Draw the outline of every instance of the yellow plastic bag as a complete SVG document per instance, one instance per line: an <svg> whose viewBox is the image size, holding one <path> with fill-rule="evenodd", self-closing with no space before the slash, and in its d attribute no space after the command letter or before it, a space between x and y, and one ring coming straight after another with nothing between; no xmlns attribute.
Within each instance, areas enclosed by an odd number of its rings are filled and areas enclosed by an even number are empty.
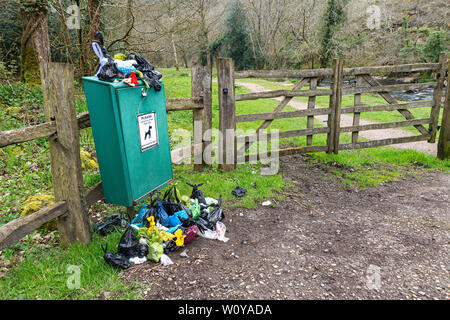
<svg viewBox="0 0 450 320"><path fill-rule="evenodd" d="M151 234L155 225L155 223L154 216L150 216L150 217L146 219L149 221L150 225L148 229L148 233Z"/></svg>
<svg viewBox="0 0 450 320"><path fill-rule="evenodd" d="M176 237L175 235L162 230L159 233L159 235L164 242L174 239Z"/></svg>
<svg viewBox="0 0 450 320"><path fill-rule="evenodd" d="M176 236L176 242L175 240L176 245L180 247L184 245L184 240L186 236L185 234L184 236L181 229L178 229L174 234L175 238Z"/></svg>

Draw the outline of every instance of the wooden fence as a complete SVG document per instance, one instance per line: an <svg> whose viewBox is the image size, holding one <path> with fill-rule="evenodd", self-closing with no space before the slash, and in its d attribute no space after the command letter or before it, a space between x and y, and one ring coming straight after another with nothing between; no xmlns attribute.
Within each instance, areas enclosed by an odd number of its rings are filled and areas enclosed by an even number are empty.
<svg viewBox="0 0 450 320"><path fill-rule="evenodd" d="M254 155L245 155L243 160L262 159L275 153L280 156L297 153L324 151L337 154L340 150L365 148L417 141L435 142L446 71L450 68L447 56L442 54L439 63L426 63L376 67L344 68L341 60L334 60L332 68L305 70L262 70L234 72L232 59L219 58L217 62L219 97L219 143L218 158L219 168L232 171L236 166L238 154L242 154L254 143L258 141L260 135L275 119L307 117L307 128L280 132L277 138L306 136L306 146L282 149ZM46 123L15 130L0 132L0 148L48 136L55 204L26 217L15 219L0 228L0 250L11 245L49 221L56 218L62 241L89 243L91 239L88 220L88 207L103 198L102 183L97 184L88 190L84 190L80 153L79 131L91 127L88 113L76 115L74 101L73 67L65 64L52 63L41 67ZM193 145L172 151L172 161L177 162L194 154L194 169L210 168L211 164L204 161L203 150L211 149L209 136L212 128L212 75L208 67L192 68L192 98L166 99L168 111L193 110ZM300 79L292 90L279 90L235 95L235 79L248 77L263 78L293 78ZM431 71L436 74L437 81L426 83L382 85L372 76L377 74L418 72ZM277 97L284 97L273 112L241 115L236 115L236 101L252 100ZM414 126L420 134L410 137L392 138L362 142L358 140L360 131L405 127ZM447 90L439 146L439 157L450 158L450 125L449 90ZM398 102L389 92L395 90L410 90L428 88L435 88L433 101ZM405 121L360 125L361 112L397 111L404 116ZM264 121L253 136L236 136L236 122ZM377 93L387 101L387 105L363 105L360 98L362 93ZM307 109L302 110L280 112L295 97L308 97ZM424 119L415 119L408 109L431 106L430 116ZM328 116L328 126L317 128L313 126L314 116ZM353 125L348 127L340 127L341 114L353 114ZM317 96L330 96L329 108L316 108ZM354 95L354 106L342 108L342 97L345 93ZM328 89L318 89L318 81L325 77L332 77L332 86ZM313 145L313 136L317 134L327 134L327 143L323 145ZM352 132L352 143L339 144L340 134ZM344 77L356 77L356 85L352 87L343 87ZM238 142L244 145L237 150ZM308 90L301 89L308 84Z"/></svg>
<svg viewBox="0 0 450 320"><path fill-rule="evenodd" d="M45 208L31 215L13 220L0 228L0 250L12 245L47 222L56 218L62 241L71 243L78 242L88 244L91 240L88 216L88 207L104 197L101 182L88 190L84 190L84 186L80 156L79 131L91 127L88 112L76 115L74 97L74 71L71 65L55 63L51 63L41 67L42 85L44 99L45 123L15 130L0 132L0 148L41 138L48 137L52 176L53 190L56 202L53 206ZM190 157L193 150L196 158L195 170L209 167L200 157L208 142L203 141L204 132L211 129L211 106L212 102L211 87L211 72L207 67L192 68L192 98L166 98L167 111L193 110L194 128L194 144L188 147L172 151L173 162L181 161L185 157Z"/></svg>
<svg viewBox="0 0 450 320"><path fill-rule="evenodd" d="M446 54L441 54L439 63L421 63L401 65L349 68L343 68L343 60L335 59L331 68L304 70L255 70L235 72L232 59L218 58L217 66L219 89L219 109L220 115L219 128L222 138L219 142L219 166L225 170L234 170L239 157L247 161L271 157L274 153L280 156L290 154L323 151L336 154L341 150L366 148L418 141L435 142L438 126L440 107L444 104L444 116L440 137L439 158L450 157L449 146L449 102L447 89L447 99L442 103L443 92L448 60ZM292 118L307 117L307 128L280 132L275 135L276 139L289 137L306 136L306 146L274 150L269 152L250 155L245 153L253 143L257 142L260 137L271 140L272 134L260 135L275 119ZM235 95L235 78L290 78L300 79L292 90L277 90ZM421 71L431 71L436 74L436 82L383 85L373 76L379 74L423 72ZM270 113L236 115L236 101L283 97L278 106ZM418 135L403 137L395 137L378 140L358 141L361 131L396 128L414 126L418 131ZM398 111L406 120L401 121L360 125L361 112L374 112L376 111ZM421 90L427 88L434 88L434 99L409 102L400 102L391 95L390 91ZM243 136L230 135L236 131L236 122L264 121L253 135ZM302 110L280 112L295 97L308 97L307 109ZM361 100L362 93L377 93L389 104L379 105L364 105ZM431 106L430 116L426 118L416 119L409 109ZM329 108L316 108L316 100L317 96L330 96ZM328 126L314 128L314 116L328 116ZM312 141L314 134L327 134L327 143L323 145L313 145ZM341 127L341 114L353 114L353 126ZM318 80L331 76L332 84L329 89L318 89ZM342 107L342 95L354 95L354 106ZM339 142L341 133L352 133L352 142L343 144ZM355 79L355 86L344 86L344 77L351 77ZM308 84L308 90L301 89ZM238 144L242 145L238 150ZM447 84L449 79L447 74Z"/></svg>

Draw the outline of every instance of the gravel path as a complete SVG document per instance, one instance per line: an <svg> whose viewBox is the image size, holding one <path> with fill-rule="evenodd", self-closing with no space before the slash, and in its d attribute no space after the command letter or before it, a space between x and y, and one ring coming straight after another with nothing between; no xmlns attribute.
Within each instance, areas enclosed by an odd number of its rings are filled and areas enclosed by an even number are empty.
<svg viewBox="0 0 450 320"><path fill-rule="evenodd" d="M183 299L187 300L208 299L256 300L267 299L450 299L449 259L450 211L450 175L439 172L420 172L395 182L363 190L346 186L331 174L334 169L346 172L346 168L309 163L306 154L283 157L279 168L284 178L293 185L282 192L283 202L272 199L273 207L266 207L259 205L257 209L235 208L224 207L227 242L198 238L179 251L169 254L174 264L166 267L150 262L132 268L124 272L123 276L127 283L137 282L143 285L143 298L150 300ZM179 256L185 249L187 253L186 258Z"/></svg>
<svg viewBox="0 0 450 320"><path fill-rule="evenodd" d="M364 138L371 140L377 140L389 138L405 137L417 135L409 131L398 129L385 129L381 130L373 130L360 132L359 135ZM426 141L415 142L391 145L394 147L401 149L411 149L426 153L433 155L437 155L437 142L433 144L429 143ZM253 92L270 91L265 87L258 84L242 82L236 82L236 84L244 87ZM307 109L307 103L293 99L287 104L298 110ZM345 115L341 115L341 127L348 127L353 125L353 116ZM326 124L327 119L328 121L328 116L324 115L314 117ZM359 124L363 125L377 123L375 122L361 119ZM273 98L278 101L283 101L283 97Z"/></svg>

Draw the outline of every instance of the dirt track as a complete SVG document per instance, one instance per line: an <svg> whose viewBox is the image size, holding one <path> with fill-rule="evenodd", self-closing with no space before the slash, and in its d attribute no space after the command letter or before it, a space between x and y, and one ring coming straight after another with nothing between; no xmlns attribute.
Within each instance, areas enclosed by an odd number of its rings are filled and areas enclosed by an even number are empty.
<svg viewBox="0 0 450 320"><path fill-rule="evenodd" d="M371 140L377 140L389 138L404 137L418 135L408 131L399 129L385 129L379 130L364 131L359 134L362 137ZM426 141L415 142L392 145L393 147L401 149L411 149L430 154L437 155L437 142L433 144L429 143ZM270 90L258 84L242 82L238 82L235 84L243 86L253 92L269 91ZM303 109L307 109L307 103L293 99L287 104L296 109L302 110ZM348 127L353 125L353 116L343 114L341 117L341 127ZM328 116L316 116L315 118L326 124L327 119L328 121ZM372 124L376 122L360 119L360 125ZM273 98L278 101L283 100L283 97Z"/></svg>
<svg viewBox="0 0 450 320"><path fill-rule="evenodd" d="M175 264L167 267L150 262L125 271L124 278L127 282L137 281L147 285L144 295L144 299L449 299L449 287L450 175L439 173L425 173L383 186L361 190L350 189L328 173L332 168L317 164L308 164L307 156L296 155L282 158L280 170L287 180L294 183L293 187L283 192L286 200L271 207L260 207L255 210L225 208L227 235L230 239L227 243L199 238L185 247L189 258L179 257L180 250L170 255Z"/></svg>

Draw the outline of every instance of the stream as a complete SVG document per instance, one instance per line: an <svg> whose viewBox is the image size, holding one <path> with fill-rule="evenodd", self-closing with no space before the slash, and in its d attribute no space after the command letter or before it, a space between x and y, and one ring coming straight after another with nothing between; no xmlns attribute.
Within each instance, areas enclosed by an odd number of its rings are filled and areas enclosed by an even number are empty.
<svg viewBox="0 0 450 320"><path fill-rule="evenodd" d="M390 93L393 97L400 101L405 101L410 102L422 100L426 100L433 99L434 88L427 88L423 90L392 91ZM318 85L320 86L330 88L331 80L321 80ZM344 80L344 85L348 85L348 86L352 85L357 81L353 80ZM382 84L394 84L391 82L387 83ZM444 91L445 93L445 88Z"/></svg>

